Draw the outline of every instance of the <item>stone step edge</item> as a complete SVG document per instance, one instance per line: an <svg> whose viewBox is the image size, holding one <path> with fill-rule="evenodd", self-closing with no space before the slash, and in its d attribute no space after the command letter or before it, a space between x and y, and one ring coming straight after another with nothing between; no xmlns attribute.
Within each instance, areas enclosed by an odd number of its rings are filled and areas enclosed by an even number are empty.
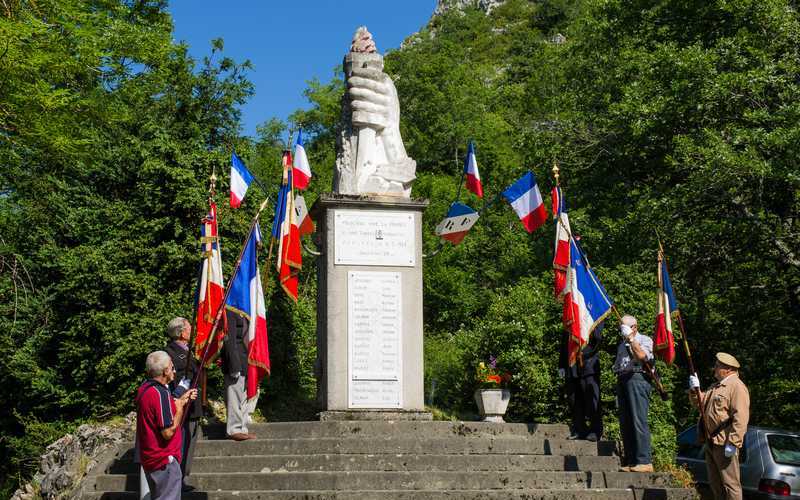
<svg viewBox="0 0 800 500"><path fill-rule="evenodd" d="M697 497L697 492L692 488L635 487L633 488L587 488L582 490L570 489L537 489L491 490L472 489L466 490L436 490L432 489L422 490L310 490L228 490L196 491L182 497L188 500L195 498L212 498L216 495L243 498L275 498L284 497L313 499L346 498L373 498L378 493L382 499L397 496L427 498L433 495L443 495L447 497L454 495L481 495L475 498L517 498L521 499L542 498L554 498L561 495L570 500L583 497L592 498L597 495L628 495L631 500L640 500L644 498L665 499L676 498L693 499ZM139 491L109 491L95 492L84 492L81 498L99 500L116 496L138 499ZM648 493L656 495L651 497Z"/></svg>
<svg viewBox="0 0 800 500"><path fill-rule="evenodd" d="M616 441L606 440L595 441L579 440L569 440L565 438L557 438L525 437L521 436L511 437L483 436L460 436L427 438L427 439L406 436L400 437L375 437L369 438L374 441L384 442L403 441L423 441L464 440L477 443L488 441L515 443L533 442L584 443L588 446L609 446L614 445ZM289 438L257 438L239 442L295 442L299 443L316 442L364 442L364 436L359 437L315 437L305 438L301 437ZM233 443L238 442L228 439L209 439L205 440L198 440L197 443L215 443L228 442ZM129 441L120 442L120 448L133 448L134 443Z"/></svg>
<svg viewBox="0 0 800 500"><path fill-rule="evenodd" d="M432 458L440 457L444 458L469 456L473 458L480 457L485 457L495 460L501 457L547 457L551 460L566 459L579 459L583 458L594 459L608 459L619 460L618 455L579 455L569 454L565 455L534 453L503 453L499 454L483 453L468 454L464 453L439 453L421 454L417 452L361 453L331 453L285 454L266 454L260 453L236 455L194 455L193 462L201 460L232 460L246 458L272 458L281 457L281 459L332 457L354 458L358 457L393 458L421 457ZM121 456L115 460L119 463L127 463L131 461ZM124 448L123 452L130 451Z"/></svg>

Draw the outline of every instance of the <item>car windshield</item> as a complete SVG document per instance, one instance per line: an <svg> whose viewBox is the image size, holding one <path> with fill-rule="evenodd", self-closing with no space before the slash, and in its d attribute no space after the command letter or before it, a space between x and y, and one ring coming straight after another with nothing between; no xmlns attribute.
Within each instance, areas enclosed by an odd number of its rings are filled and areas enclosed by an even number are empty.
<svg viewBox="0 0 800 500"><path fill-rule="evenodd" d="M771 434L767 436L768 444L773 458L776 463L780 464L800 466L800 437L796 436L777 434Z"/></svg>

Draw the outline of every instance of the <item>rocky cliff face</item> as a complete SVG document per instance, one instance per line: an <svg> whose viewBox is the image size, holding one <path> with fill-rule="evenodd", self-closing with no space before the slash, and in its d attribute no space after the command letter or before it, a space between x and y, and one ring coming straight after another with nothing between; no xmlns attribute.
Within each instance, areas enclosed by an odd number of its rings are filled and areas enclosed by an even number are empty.
<svg viewBox="0 0 800 500"><path fill-rule="evenodd" d="M504 0L438 0L434 15L439 15L450 10L462 10L469 7L476 7L488 14L496 7L504 3Z"/></svg>
<svg viewBox="0 0 800 500"><path fill-rule="evenodd" d="M40 470L29 484L23 486L12 495L12 500L31 500L38 499L53 500L70 499L75 494L81 480L97 465L100 455L118 443L132 440L135 433L136 414L132 412L122 420L112 424L102 425L82 425L72 434L68 434L47 447L45 453L40 459Z"/></svg>

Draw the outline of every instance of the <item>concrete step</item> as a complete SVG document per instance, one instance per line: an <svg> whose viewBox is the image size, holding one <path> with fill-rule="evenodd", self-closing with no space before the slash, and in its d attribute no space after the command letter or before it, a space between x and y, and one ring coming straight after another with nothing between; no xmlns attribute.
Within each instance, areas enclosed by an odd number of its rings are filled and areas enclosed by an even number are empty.
<svg viewBox="0 0 800 500"><path fill-rule="evenodd" d="M220 490L258 491L267 490L293 490L299 487L310 491L375 490L500 490L539 489L577 490L602 488L620 489L631 488L666 488L674 486L671 475L658 473L646 474L637 473L588 471L582 472L554 472L548 471L524 472L337 472L244 473L193 473L188 481L199 490L206 492ZM94 491L136 491L139 484L139 474L123 475L109 475L97 475L94 487Z"/></svg>
<svg viewBox="0 0 800 500"><path fill-rule="evenodd" d="M238 442L227 440L197 441L194 457L216 456L275 455L342 454L390 454L394 453L411 454L511 454L607 456L613 455L615 451L615 443L610 441L593 442L576 440L544 439L487 438L461 437L424 439L414 436L404 437L369 438L365 439L354 438L260 439ZM126 443L127 447L132 449L132 443Z"/></svg>
<svg viewBox="0 0 800 500"><path fill-rule="evenodd" d="M651 500L695 500L696 492L690 489L658 488L646 488L644 489L586 489L582 490L566 489L470 490L444 491L440 490L333 491L286 490L282 491L250 491L226 490L194 493L183 496L184 500L485 500ZM113 491L84 494L82 498L89 500L138 500L138 493L131 491Z"/></svg>
<svg viewBox="0 0 800 500"><path fill-rule="evenodd" d="M516 424L508 423L502 424L485 422L437 421L420 422L416 421L329 421L325 422L285 422L250 424L247 429L259 438L268 439L354 437L414 436L422 438L447 437L472 437L566 438L569 434L568 426L561 424ZM221 425L203 426L204 436L211 439L225 439L225 427Z"/></svg>
<svg viewBox="0 0 800 500"><path fill-rule="evenodd" d="M515 455L465 455L347 454L340 455L319 454L315 455L256 455L237 457L206 456L193 458L192 469L193 473L258 472L362 471L588 471L616 471L620 465L618 457L607 456ZM129 458L114 462L107 472L112 474L136 473L139 469Z"/></svg>

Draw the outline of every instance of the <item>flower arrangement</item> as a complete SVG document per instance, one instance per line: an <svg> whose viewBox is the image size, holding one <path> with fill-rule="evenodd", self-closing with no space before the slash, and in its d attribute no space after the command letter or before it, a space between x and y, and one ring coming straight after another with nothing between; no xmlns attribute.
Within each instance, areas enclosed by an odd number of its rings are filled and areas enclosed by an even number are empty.
<svg viewBox="0 0 800 500"><path fill-rule="evenodd" d="M510 373L497 367L497 358L490 355L488 363L482 362L479 363L476 370L476 378L479 388L486 389L490 389L507 388L512 378Z"/></svg>

